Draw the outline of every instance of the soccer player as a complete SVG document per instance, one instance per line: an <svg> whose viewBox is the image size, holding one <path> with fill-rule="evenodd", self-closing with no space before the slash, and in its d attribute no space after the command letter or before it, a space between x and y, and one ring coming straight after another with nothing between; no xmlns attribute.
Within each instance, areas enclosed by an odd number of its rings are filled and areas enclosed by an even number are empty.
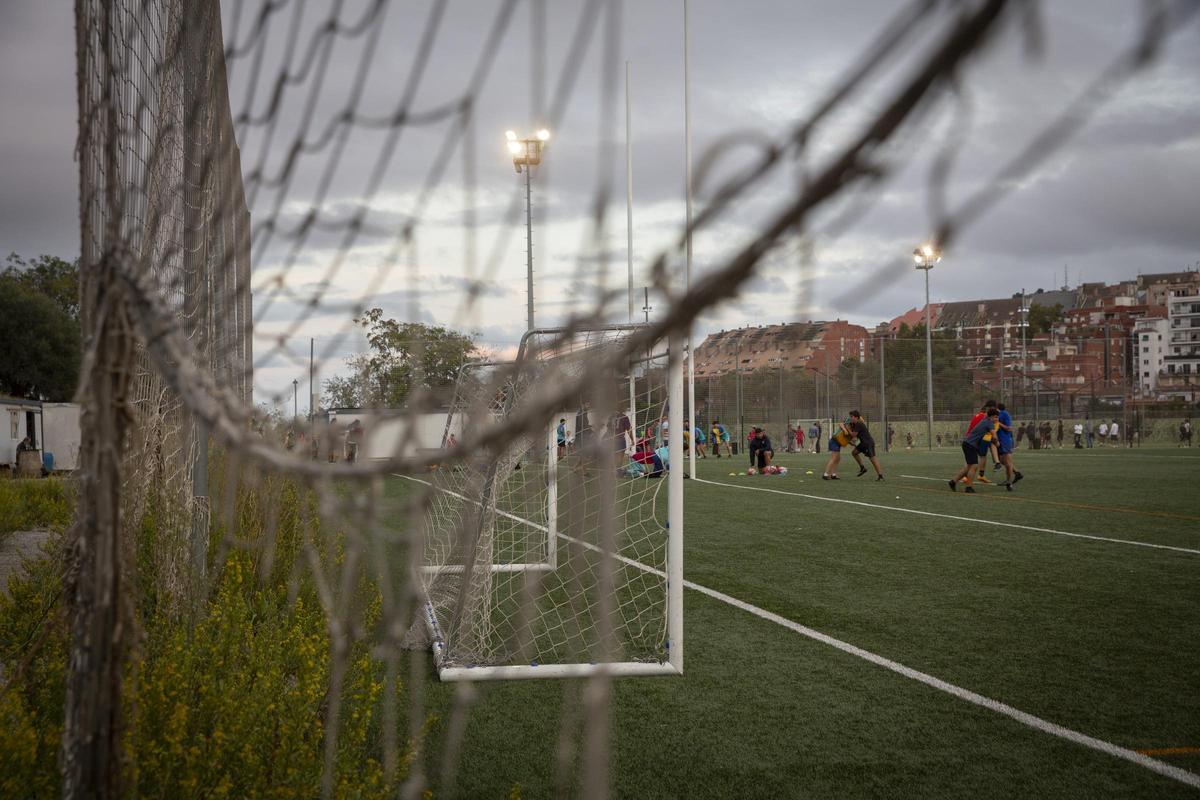
<svg viewBox="0 0 1200 800"><path fill-rule="evenodd" d="M828 441L828 449L831 454L822 475L822 480L839 480L837 469L840 461L841 449L849 445L853 437L850 426L851 420L848 418L840 423L838 428Z"/></svg>
<svg viewBox="0 0 1200 800"><path fill-rule="evenodd" d="M867 472L866 466L862 463L861 456L865 455L869 459L877 474L876 481L884 481L884 476L880 464L876 456L876 445L860 412L856 410L850 411L851 429L853 436L857 438L857 443L852 451L852 455L859 466L858 478Z"/></svg>
<svg viewBox="0 0 1200 800"><path fill-rule="evenodd" d="M1120 447L1119 434L1119 426L1117 420L1113 419L1109 427L1109 435L1111 446Z"/></svg>
<svg viewBox="0 0 1200 800"><path fill-rule="evenodd" d="M819 421L814 421L809 430L808 435L814 446L814 454L820 454L820 444L822 431Z"/></svg>
<svg viewBox="0 0 1200 800"><path fill-rule="evenodd" d="M974 415L969 424L967 430L969 434L974 427L986 418L988 409L997 408L997 401L993 399L987 399L979 412ZM986 476L987 453L989 452L991 439L989 439L989 447L983 448L980 453L979 460L980 461L978 473L977 481L983 483L988 483L992 482Z"/></svg>
<svg viewBox="0 0 1200 800"><path fill-rule="evenodd" d="M1073 427L1074 445L1074 449L1083 449L1082 438L1083 440L1083 427L1082 423L1076 422Z"/></svg>
<svg viewBox="0 0 1200 800"><path fill-rule="evenodd" d="M999 403L997 407L998 411L997 422L998 430L996 431L995 442L999 458L999 463L1003 465L1006 473L1006 479L1003 484L1008 491L1012 491L1013 486L1023 478L1023 474L1015 468L1013 460L1014 441L1013 434L1013 421L1004 403Z"/></svg>
<svg viewBox="0 0 1200 800"><path fill-rule="evenodd" d="M706 435L702 425L697 425L694 430L694 443L697 457L703 459L707 459L706 450Z"/></svg>
<svg viewBox="0 0 1200 800"><path fill-rule="evenodd" d="M1108 438L1108 427L1107 422L1101 421L1098 426L1097 430L1100 446L1104 445Z"/></svg>
<svg viewBox="0 0 1200 800"><path fill-rule="evenodd" d="M957 491L957 485L960 480L966 480L966 493L975 493L972 486L974 477L980 463L980 455L990 446L990 442L994 437L993 429L996 425L1000 413L996 406L988 407L983 421L969 428L962 441L962 449L966 465L947 483L952 491Z"/></svg>

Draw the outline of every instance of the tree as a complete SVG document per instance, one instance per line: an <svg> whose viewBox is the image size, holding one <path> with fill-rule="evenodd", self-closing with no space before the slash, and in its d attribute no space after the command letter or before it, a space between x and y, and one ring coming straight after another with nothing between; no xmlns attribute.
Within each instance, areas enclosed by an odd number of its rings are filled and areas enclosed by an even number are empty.
<svg viewBox="0 0 1200 800"><path fill-rule="evenodd" d="M1034 304L1029 307L1028 318L1029 332L1032 337L1041 334L1048 334L1051 330L1063 317L1063 305L1059 303L1052 306Z"/></svg>
<svg viewBox="0 0 1200 800"><path fill-rule="evenodd" d="M27 288L47 297L70 318L77 321L79 317L79 283L78 260L71 262L52 256L43 254L27 261L15 253L10 253L6 260L7 266L3 273L15 279Z"/></svg>
<svg viewBox="0 0 1200 800"><path fill-rule="evenodd" d="M79 322L52 298L31 287L32 283L10 269L0 275L0 391L14 396L52 401L71 400L79 378L81 351ZM78 300L74 306L77 313Z"/></svg>
<svg viewBox="0 0 1200 800"><path fill-rule="evenodd" d="M328 407L403 406L411 392L418 388L434 389L453 385L461 367L480 356L472 336L438 326L401 322L384 317L381 309L373 307L355 321L366 330L371 352L350 357L345 361L350 375L334 377L324 382L324 402Z"/></svg>

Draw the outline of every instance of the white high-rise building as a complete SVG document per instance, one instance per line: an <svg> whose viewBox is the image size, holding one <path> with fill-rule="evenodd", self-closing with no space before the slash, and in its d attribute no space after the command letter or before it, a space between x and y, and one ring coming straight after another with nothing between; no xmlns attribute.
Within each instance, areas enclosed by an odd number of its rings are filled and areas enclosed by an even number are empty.
<svg viewBox="0 0 1200 800"><path fill-rule="evenodd" d="M1200 289L1193 285L1172 286L1167 299L1169 335L1164 356L1166 369L1160 381L1176 391L1182 390L1192 395L1200 385Z"/></svg>
<svg viewBox="0 0 1200 800"><path fill-rule="evenodd" d="M1137 384L1142 393L1152 393L1156 391L1160 372L1164 369L1164 360L1170 336L1168 319L1161 317L1156 318L1143 318L1137 322L1134 328Z"/></svg>

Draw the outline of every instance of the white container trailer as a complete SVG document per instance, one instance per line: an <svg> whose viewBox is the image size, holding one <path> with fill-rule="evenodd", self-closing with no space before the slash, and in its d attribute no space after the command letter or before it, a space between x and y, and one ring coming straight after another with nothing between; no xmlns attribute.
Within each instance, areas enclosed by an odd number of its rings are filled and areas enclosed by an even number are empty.
<svg viewBox="0 0 1200 800"><path fill-rule="evenodd" d="M79 455L81 440L80 418L81 408L77 403L42 403L43 451L54 455L54 471L73 471L79 467Z"/></svg>

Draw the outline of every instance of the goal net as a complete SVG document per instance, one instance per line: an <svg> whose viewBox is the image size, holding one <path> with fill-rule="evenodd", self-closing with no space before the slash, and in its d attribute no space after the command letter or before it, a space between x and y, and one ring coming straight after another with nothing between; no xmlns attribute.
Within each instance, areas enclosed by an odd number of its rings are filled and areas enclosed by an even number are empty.
<svg viewBox="0 0 1200 800"><path fill-rule="evenodd" d="M515 362L471 365L460 372L442 440L449 454L430 479L419 572L424 592L423 625L443 680L573 676L605 670L612 674L678 674L682 668L682 447L674 431L682 430L682 369L664 343L644 354L622 355L636 326L613 326L580 331L540 330L525 335ZM517 423L545 404L558 387L580 383L587 390L556 404L549 415L538 411L522 436L499 449L485 448L455 456L457 439L475 439L491 427Z"/></svg>

